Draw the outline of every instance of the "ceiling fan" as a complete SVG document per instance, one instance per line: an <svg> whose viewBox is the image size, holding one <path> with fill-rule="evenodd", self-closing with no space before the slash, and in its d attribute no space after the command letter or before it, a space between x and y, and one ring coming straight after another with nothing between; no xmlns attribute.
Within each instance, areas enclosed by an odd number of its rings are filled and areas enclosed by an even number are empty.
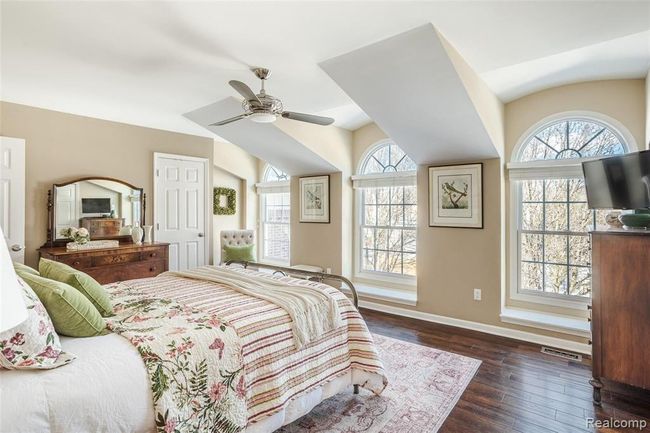
<svg viewBox="0 0 650 433"><path fill-rule="evenodd" d="M281 100L266 93L264 84L270 75L270 70L265 68L254 68L252 70L261 81L261 91L256 95L245 83L235 80L229 81L229 84L240 94L245 98L241 104L245 112L240 115L211 124L210 126L222 126L246 118L259 123L270 123L275 121L278 116L288 119L311 123L319 125L329 125L335 122L333 118L288 111L284 110Z"/></svg>

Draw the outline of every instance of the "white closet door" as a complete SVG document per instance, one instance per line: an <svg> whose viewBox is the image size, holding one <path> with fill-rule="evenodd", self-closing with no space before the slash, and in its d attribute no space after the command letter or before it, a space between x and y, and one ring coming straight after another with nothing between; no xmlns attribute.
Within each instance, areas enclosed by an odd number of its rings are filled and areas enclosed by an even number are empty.
<svg viewBox="0 0 650 433"><path fill-rule="evenodd" d="M23 263L24 259L25 231L25 140L0 136L0 226L3 230L12 260Z"/></svg>
<svg viewBox="0 0 650 433"><path fill-rule="evenodd" d="M182 270L189 269L206 264L206 220L205 215L206 207L206 170L207 160L196 158L172 155L155 154L155 212L154 216L155 224L155 235L157 241L170 243L169 254L169 270Z"/></svg>

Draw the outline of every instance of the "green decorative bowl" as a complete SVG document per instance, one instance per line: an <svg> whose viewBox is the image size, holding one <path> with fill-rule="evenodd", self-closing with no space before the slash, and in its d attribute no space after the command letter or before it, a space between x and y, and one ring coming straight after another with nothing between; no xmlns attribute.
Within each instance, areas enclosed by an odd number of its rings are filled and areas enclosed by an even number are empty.
<svg viewBox="0 0 650 433"><path fill-rule="evenodd" d="M650 213L633 213L628 214L621 214L618 218L619 220L624 226L632 228L650 228Z"/></svg>

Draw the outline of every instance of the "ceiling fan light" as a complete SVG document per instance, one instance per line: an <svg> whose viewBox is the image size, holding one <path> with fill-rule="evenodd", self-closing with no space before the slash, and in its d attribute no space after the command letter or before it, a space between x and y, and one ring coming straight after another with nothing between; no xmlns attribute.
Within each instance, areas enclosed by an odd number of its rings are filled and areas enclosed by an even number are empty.
<svg viewBox="0 0 650 433"><path fill-rule="evenodd" d="M258 123L271 123L275 121L276 119L276 115L272 113L267 113L260 112L256 113L253 113L249 116L250 120L251 120Z"/></svg>

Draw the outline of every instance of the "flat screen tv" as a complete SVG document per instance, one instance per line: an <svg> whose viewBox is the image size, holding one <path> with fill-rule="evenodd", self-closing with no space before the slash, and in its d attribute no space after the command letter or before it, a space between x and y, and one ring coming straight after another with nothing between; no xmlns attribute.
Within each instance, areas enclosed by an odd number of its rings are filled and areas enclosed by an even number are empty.
<svg viewBox="0 0 650 433"><path fill-rule="evenodd" d="M103 214L110 213L111 209L111 203L110 198L82 198L82 213L87 214Z"/></svg>
<svg viewBox="0 0 650 433"><path fill-rule="evenodd" d="M588 204L590 209L650 209L650 151L646 150L619 156L605 158L582 163L585 180Z"/></svg>

